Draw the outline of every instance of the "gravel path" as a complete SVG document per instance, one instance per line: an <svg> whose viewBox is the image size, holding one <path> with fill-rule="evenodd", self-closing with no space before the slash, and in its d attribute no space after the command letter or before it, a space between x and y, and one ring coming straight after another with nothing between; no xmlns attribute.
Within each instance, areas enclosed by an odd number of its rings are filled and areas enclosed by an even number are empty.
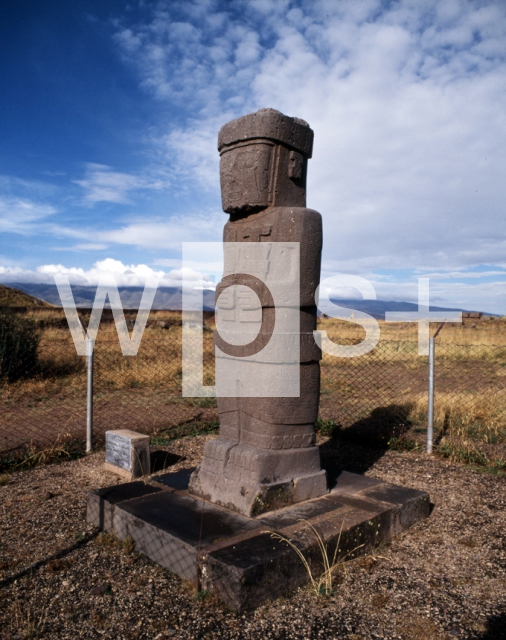
<svg viewBox="0 0 506 640"><path fill-rule="evenodd" d="M339 451L328 451L323 460L394 483L429 491L434 507L432 515L372 554L345 564L338 573L334 597L315 597L307 587L249 613L238 615L226 609L210 595L198 599L193 587L106 534L102 535L84 523L87 491L119 482L114 476L102 470L103 451L83 459L12 474L0 489L0 638L44 637L61 639L88 638L134 639L177 638L239 638L358 639L381 638L424 639L479 638L483 640L506 638L506 504L505 477L486 475L458 465L412 453L389 451L382 453L341 444ZM171 469L193 466L199 461L208 435L175 441L169 449L185 458Z"/></svg>

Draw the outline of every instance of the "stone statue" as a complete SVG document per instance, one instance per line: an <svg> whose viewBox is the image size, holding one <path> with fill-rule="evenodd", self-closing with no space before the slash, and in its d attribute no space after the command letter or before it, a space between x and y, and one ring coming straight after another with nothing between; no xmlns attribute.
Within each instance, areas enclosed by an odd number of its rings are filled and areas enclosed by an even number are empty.
<svg viewBox="0 0 506 640"><path fill-rule="evenodd" d="M220 334L220 321L215 336L217 377L237 367L246 382L256 371L258 380L284 379L286 373L296 372L298 387L296 397L279 393L280 397L233 396L233 392L221 397L218 384L218 410L220 421L220 436L206 444L202 462L192 475L189 490L213 502L250 516L322 495L327 492L326 473L320 466L319 450L315 445L315 424L319 406L321 352L314 341L313 332L316 327L315 291L319 283L322 240L322 226L320 213L306 208L306 184L307 162L312 153L313 131L303 120L286 116L273 109L263 109L225 124L219 132L220 172L223 210L231 216L224 229L225 275L216 292L218 319L234 318L242 299L242 313L256 314L251 298L259 301L261 326L254 336L246 337L241 344L227 342ZM260 246L244 245L246 251L263 250L265 258L252 260L261 274L275 271L286 259L286 252L274 260L276 243L293 243L300 258L300 269L291 272L288 266L281 287L281 302L274 303L268 279L266 287L253 273L238 273L233 267L233 253L226 248L243 247L235 243L264 243ZM297 322L296 339L297 362L283 356L285 349L272 350L274 327L282 327L285 318L295 313ZM301 286L295 304L283 301L283 285L287 294L298 284L289 280L293 272ZM278 335L278 345L293 345L291 335ZM262 355L270 349L278 355L262 365ZM234 298L232 285L239 287Z"/></svg>

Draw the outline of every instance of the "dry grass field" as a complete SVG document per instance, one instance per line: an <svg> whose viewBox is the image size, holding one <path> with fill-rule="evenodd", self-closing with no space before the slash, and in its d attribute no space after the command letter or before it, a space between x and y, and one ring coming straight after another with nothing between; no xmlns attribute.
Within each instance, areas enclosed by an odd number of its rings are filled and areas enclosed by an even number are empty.
<svg viewBox="0 0 506 640"><path fill-rule="evenodd" d="M320 416L321 428L337 437L373 445L418 449L423 447L427 417L427 358L417 354L417 328L414 323L396 324L380 322L381 340L373 351L358 358L340 358L324 355L322 365ZM499 470L506 464L506 318L445 325L437 338L435 423L436 447L442 455ZM211 398L183 398L181 391L181 315L177 312L152 312L137 357L122 357L114 323L101 324L95 348L94 423L96 440L99 444L105 430L112 428L134 428L163 434L183 424L213 424L217 421L216 402ZM10 383L0 382L0 453L29 447L34 449L69 440L83 440L86 417L86 359L77 355L61 309L43 309L32 315L42 331L37 375ZM360 325L326 318L319 321L319 329L325 329L332 340L346 344L359 343L365 335ZM214 383L214 361L211 331L204 331L204 383Z"/></svg>
<svg viewBox="0 0 506 640"><path fill-rule="evenodd" d="M446 323L438 336L438 343L465 345L481 345L506 346L506 317L496 318L486 316L480 320L472 319L466 319L461 323ZM392 323L379 320L381 335L381 341L417 341L417 323ZM358 325L347 321L326 318L319 321L321 327L327 329L330 335L339 336L343 339L347 339L359 341L364 339L365 331ZM435 333L441 323L431 323L431 336Z"/></svg>
<svg viewBox="0 0 506 640"><path fill-rule="evenodd" d="M506 462L506 318L446 324L437 336L436 347L434 426L437 452L454 459L499 470L504 469ZM426 438L428 358L417 354L417 326L413 323L388 323L380 321L381 338L377 348L360 358L340 359L325 355L322 362L321 416L326 420L338 420L345 428L342 434L358 439L383 439L392 446L422 449ZM325 329L332 340L343 343L359 343L366 335L359 325L327 318L319 322L319 328ZM432 336L438 328L436 324L430 327Z"/></svg>

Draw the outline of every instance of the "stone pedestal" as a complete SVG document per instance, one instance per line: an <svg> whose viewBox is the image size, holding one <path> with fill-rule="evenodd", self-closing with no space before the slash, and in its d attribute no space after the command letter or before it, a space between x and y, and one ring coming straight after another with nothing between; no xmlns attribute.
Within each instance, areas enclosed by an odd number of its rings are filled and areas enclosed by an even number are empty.
<svg viewBox="0 0 506 640"><path fill-rule="evenodd" d="M286 594L308 581L308 574L296 553L287 543L272 538L271 533L280 534L295 543L307 559L315 576L319 576L324 568L318 542L310 526L315 528L327 547L331 558L338 543L337 560L341 562L368 552L381 542L390 539L430 513L430 500L426 492L388 484L377 479L344 472L339 474L336 485L324 496L251 518L191 495L185 488L192 470L183 470L176 473L154 476L146 482L135 482L91 491L88 497L87 521L124 539L129 536L134 540L136 550L178 575L216 594L227 606L239 611L254 608L269 600Z"/></svg>

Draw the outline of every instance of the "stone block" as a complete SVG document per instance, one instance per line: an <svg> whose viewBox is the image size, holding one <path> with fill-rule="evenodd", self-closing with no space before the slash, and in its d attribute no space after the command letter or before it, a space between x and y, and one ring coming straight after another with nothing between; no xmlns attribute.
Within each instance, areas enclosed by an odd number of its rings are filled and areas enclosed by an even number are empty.
<svg viewBox="0 0 506 640"><path fill-rule="evenodd" d="M218 150L222 151L226 147L238 142L258 139L275 140L295 149L306 156L311 157L314 133L305 122L297 118L292 118L272 109L261 109L255 113L230 121L221 128L218 137Z"/></svg>
<svg viewBox="0 0 506 640"><path fill-rule="evenodd" d="M105 469L121 476L127 479L131 479L149 474L151 470L150 455L150 440L149 436L127 429L117 430L106 431L106 454Z"/></svg>
<svg viewBox="0 0 506 640"><path fill-rule="evenodd" d="M187 494L183 495L177 492L163 491L157 494L126 502L116 507L113 518L113 531L121 540L129 536L134 540L136 550L143 553L162 566L167 568L187 580L195 580L197 575L197 557L199 549L225 537L231 538L251 528L259 525L242 516L201 501ZM201 522L205 522L205 527L201 527Z"/></svg>
<svg viewBox="0 0 506 640"><path fill-rule="evenodd" d="M430 513L431 507L428 493L387 484L382 484L363 491L365 497L395 505L397 509L393 511L394 518L391 525L392 534L397 533L409 527L421 518L427 517Z"/></svg>
<svg viewBox="0 0 506 640"><path fill-rule="evenodd" d="M161 491L161 488L138 481L129 483L91 491L88 495L87 504L87 522L96 526L103 530L111 532L113 528L114 505Z"/></svg>
<svg viewBox="0 0 506 640"><path fill-rule="evenodd" d="M382 481L375 478L343 471L341 471L337 477L336 484L331 489L331 494L334 494L338 496L355 494L360 491L383 483Z"/></svg>

